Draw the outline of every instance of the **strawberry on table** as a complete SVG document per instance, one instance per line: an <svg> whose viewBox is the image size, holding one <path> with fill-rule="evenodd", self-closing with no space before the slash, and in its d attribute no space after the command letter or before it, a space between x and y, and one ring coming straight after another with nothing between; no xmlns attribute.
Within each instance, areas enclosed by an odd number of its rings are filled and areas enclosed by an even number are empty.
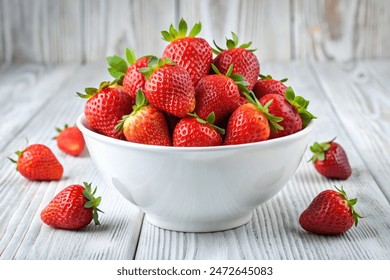
<svg viewBox="0 0 390 280"><path fill-rule="evenodd" d="M101 197L95 198L96 188L92 190L91 184L84 182L84 186L76 184L68 186L56 195L43 210L40 215L42 221L46 224L54 228L73 230L78 230L87 226L93 218L95 225L99 225L98 212L102 212L98 208L101 201Z"/></svg>
<svg viewBox="0 0 390 280"><path fill-rule="evenodd" d="M240 89L244 89L247 84L244 80L244 76L237 74L232 74L233 69L233 65L230 66L226 74L221 74L216 66L212 65L213 70L216 74L206 76L200 80L195 90L196 106L195 111L198 116L205 120L212 111L215 115L215 121L218 125L225 120L240 104L241 99L240 94Z"/></svg>
<svg viewBox="0 0 390 280"><path fill-rule="evenodd" d="M224 145L232 145L249 143L263 141L269 139L270 132L273 131L283 130L283 126L279 125L283 118L269 114L268 108L272 102L272 100L263 106L256 98L253 92L250 92L251 95L245 93L249 102L238 107L231 115L228 121L224 143Z"/></svg>
<svg viewBox="0 0 390 280"><path fill-rule="evenodd" d="M184 117L189 113L193 112L195 105L195 90L189 74L185 69L177 65L171 60L169 58L159 59L153 55L148 62L148 67L142 68L140 70L145 76L146 79L144 91L147 99L151 105L165 112L180 118Z"/></svg>
<svg viewBox="0 0 390 280"><path fill-rule="evenodd" d="M251 45L251 42L238 46L238 38L236 34L232 32L232 39L227 39L226 43L227 49L225 50L218 46L214 43L217 48L212 51L218 55L214 58L213 63L219 70L223 74L227 74L229 67L233 64L233 69L232 74L239 74L243 76L248 83L248 89L251 90L257 80L260 73L260 65L258 60L255 54L253 52L256 50L250 50L246 49Z"/></svg>
<svg viewBox="0 0 390 280"><path fill-rule="evenodd" d="M195 114L189 114L189 116L180 120L176 126L173 133L173 146L190 147L194 147L215 146L222 145L222 136L225 132L224 129L218 127L214 125L215 116L213 112L204 120Z"/></svg>
<svg viewBox="0 0 390 280"><path fill-rule="evenodd" d="M81 154L83 152L85 145L85 141L81 132L76 126L70 126L70 127L66 124L64 128L65 129L56 128L56 130L59 134L53 138L56 139L57 145L59 149L68 154L73 156L77 156Z"/></svg>
<svg viewBox="0 0 390 280"><path fill-rule="evenodd" d="M136 103L133 108L133 112L129 115L125 115L115 128L124 132L123 133L127 141L144 144L168 146L171 146L171 141L166 120L164 114L153 106L149 105L142 90L139 89L136 97Z"/></svg>
<svg viewBox="0 0 390 280"><path fill-rule="evenodd" d="M199 80L203 77L207 75L210 69L212 58L212 50L207 41L202 38L195 37L201 32L201 21L195 24L187 36L187 24L183 18L179 22L178 30L171 25L168 31L163 31L161 32L163 39L170 43L164 50L162 58L169 58L177 64L187 70L191 78L193 85L196 86Z"/></svg>
<svg viewBox="0 0 390 280"><path fill-rule="evenodd" d="M312 161L316 170L322 175L328 178L346 180L352 175L352 171L347 155L345 151L340 144L336 143L333 138L331 141L321 143L315 142L309 149L314 153L310 161Z"/></svg>
<svg viewBox="0 0 390 280"><path fill-rule="evenodd" d="M259 100L264 96L268 94L278 94L284 96L287 89L287 86L283 83L287 81L287 78L283 79L279 81L274 79L269 75L265 76L260 74L260 79L256 81L256 82L253 88L253 91Z"/></svg>
<svg viewBox="0 0 390 280"><path fill-rule="evenodd" d="M134 99L124 92L122 88L118 85L107 82L102 82L99 87L99 89L95 88L85 88L85 94L77 93L80 97L88 99L84 108L84 112L89 126L98 133L117 139L124 139L123 133L115 129L115 127L122 118L122 116L131 113L134 103Z"/></svg>
<svg viewBox="0 0 390 280"><path fill-rule="evenodd" d="M303 211L299 218L299 222L303 229L309 232L324 235L334 235L343 233L349 230L353 225L357 226L358 220L361 216L355 211L354 206L357 202L356 198L352 199L348 199L346 192L343 190L343 186L339 189L335 186L336 190L326 190L318 194L313 200L306 210Z"/></svg>
<svg viewBox="0 0 390 280"><path fill-rule="evenodd" d="M133 50L126 48L126 60L116 55L107 57L107 61L110 67L108 70L112 77L113 76L118 84L123 85L123 90L128 94L129 94L134 100L138 89L143 89L145 82L145 77L139 71L140 68L148 67L148 60L150 56L144 56L138 59L137 60Z"/></svg>
<svg viewBox="0 0 390 280"><path fill-rule="evenodd" d="M17 167L17 171L19 171L21 175L30 180L38 181L42 181L61 180L63 173L63 167L56 157L48 147L44 145L40 144L33 144L28 146L22 151L17 151L18 159L16 160L9 158L12 162L16 163Z"/></svg>

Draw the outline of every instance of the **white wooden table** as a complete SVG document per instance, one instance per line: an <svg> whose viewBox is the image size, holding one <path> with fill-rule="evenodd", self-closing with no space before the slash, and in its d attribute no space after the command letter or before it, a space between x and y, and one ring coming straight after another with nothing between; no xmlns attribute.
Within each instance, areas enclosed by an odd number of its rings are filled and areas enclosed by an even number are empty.
<svg viewBox="0 0 390 280"><path fill-rule="evenodd" d="M284 189L273 198L255 210L252 221L244 226L223 232L198 234L173 232L157 228L143 219L143 213L123 198L118 192L107 185L95 168L87 152L79 158L68 156L59 151L51 137L55 135L55 127L74 123L78 115L82 112L85 100L76 97L75 92L90 86L97 86L100 81L108 78L105 62L82 65L74 64L44 65L40 64L0 65L0 259L198 259L390 259L390 93L390 61L366 61L353 64L296 62L290 63L262 63L262 73L271 74L277 78L289 77L287 84L292 86L297 93L311 100L310 108L318 118L311 142L328 140L336 136L347 152L353 169L353 176L348 181L334 181L321 177L307 161L311 156L308 149L295 175ZM101 208L105 213L101 217L101 227L90 225L82 231L68 231L52 229L41 222L39 214L55 194L68 185L85 181L99 186L99 192L103 197ZM304 232L298 224L298 217L316 194L325 189L342 184L351 197L358 197L357 209L364 217L360 222L359 226L340 236L318 236ZM64 178L58 182L29 182L15 171L15 166L5 158L26 146L26 137L30 143L42 143L50 146L65 168Z"/></svg>

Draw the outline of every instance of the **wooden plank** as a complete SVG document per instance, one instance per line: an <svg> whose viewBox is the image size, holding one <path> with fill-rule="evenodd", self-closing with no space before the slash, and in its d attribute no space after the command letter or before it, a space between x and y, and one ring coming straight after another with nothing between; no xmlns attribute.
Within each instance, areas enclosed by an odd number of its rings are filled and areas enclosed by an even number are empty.
<svg viewBox="0 0 390 280"><path fill-rule="evenodd" d="M54 1L46 0L18 1L2 0L0 5L2 17L0 26L3 36L1 49L4 56L3 61L10 62L50 62L73 61L81 61L82 52L82 35L80 5L82 0L72 1Z"/></svg>
<svg viewBox="0 0 390 280"><path fill-rule="evenodd" d="M390 223L387 218L390 214L390 205L362 160L366 154L366 150L357 150L352 143L349 130L347 131L334 112L334 108L313 75L313 69L301 61L289 64L268 64L264 66L265 73L271 74L277 78L289 77L288 85L292 85L297 93L311 100L310 110L317 116L316 127L311 138L311 142L329 140L336 135L339 143L343 145L349 157L353 170L353 175L346 181L329 180L318 174L314 169L311 163L306 162L311 156L308 149L294 177L278 195L256 209L252 221L245 226L222 232L201 234L172 232L157 228L150 224L145 219L142 229L136 259L390 259L390 237L388 233ZM348 233L338 236L319 236L307 233L299 226L298 219L300 214L320 191L331 188L335 185L343 184L350 197L358 197L357 209L364 217L357 228L351 229Z"/></svg>
<svg viewBox="0 0 390 280"><path fill-rule="evenodd" d="M9 156L15 151L25 146L24 136L28 136L30 143L42 143L50 147L64 166L64 178L58 182L31 182L26 180L15 171L15 166L5 161L0 162L0 227L0 259L132 259L134 256L143 215L138 209L122 198L118 192L111 189L102 179L95 168L87 152L78 158L66 155L59 150L51 137L55 134L54 127L75 122L77 116L82 112L85 101L75 97L75 92L79 91L88 86L96 86L102 80L108 78L104 64L88 64L75 72L57 92L51 92L52 96L47 103L25 127L23 131L13 136L14 140L8 144L0 154L2 158ZM95 227L91 224L84 230L75 232L53 229L43 224L40 219L40 213L53 196L68 185L87 181L99 186L99 194L103 197L101 208L105 213L101 215L101 227ZM27 109L26 115L30 114Z"/></svg>
<svg viewBox="0 0 390 280"><path fill-rule="evenodd" d="M116 54L123 56L126 47L135 50L137 57L149 54L160 56L164 48L167 43L161 39L160 31L168 27L175 19L174 0L163 1L153 0L142 1L136 0L122 0L113 2L106 0L95 1L93 0L85 0L84 14L85 40L85 45L84 49L86 61L104 60L106 56Z"/></svg>
<svg viewBox="0 0 390 280"><path fill-rule="evenodd" d="M191 23L191 27L196 22L200 20L202 22L203 32L199 35L204 38L212 45L213 40L223 48L225 45L225 37L231 38L231 31L235 32L239 37L241 43L252 41L252 48L257 49L256 54L259 58L260 62L268 60L275 60L288 61L290 58L290 8L288 0L267 1L245 0L237 0L229 1L228 6L224 0L207 0L201 1L191 0L179 1L179 15L183 17Z"/></svg>
<svg viewBox="0 0 390 280"><path fill-rule="evenodd" d="M293 57L300 59L312 59L320 61L332 60L341 61L348 61L360 59L381 58L390 58L390 39L388 35L388 30L390 14L389 1L383 0L368 1L368 0L359 1L337 0L327 1L293 0L293 17L294 21L292 38L294 47Z"/></svg>
<svg viewBox="0 0 390 280"><path fill-rule="evenodd" d="M12 140L15 134L26 126L40 109L45 106L50 98L56 98L56 92L60 91L71 75L73 75L79 64L55 65L27 64L21 65L13 65L2 72L0 80L0 117L2 120L2 125L0 128L0 151L6 146L8 142ZM24 137L28 137L26 134Z"/></svg>
<svg viewBox="0 0 390 280"><path fill-rule="evenodd" d="M390 190L387 185L390 179L390 159L383 155L390 152L390 98L388 94L388 89L390 85L388 79L390 72L390 61L373 63L360 62L352 65L336 64L313 64L312 68L328 98L332 102L334 114L337 114L343 127L349 133L351 141L357 150L362 152L362 159L372 174L386 196L390 201Z"/></svg>

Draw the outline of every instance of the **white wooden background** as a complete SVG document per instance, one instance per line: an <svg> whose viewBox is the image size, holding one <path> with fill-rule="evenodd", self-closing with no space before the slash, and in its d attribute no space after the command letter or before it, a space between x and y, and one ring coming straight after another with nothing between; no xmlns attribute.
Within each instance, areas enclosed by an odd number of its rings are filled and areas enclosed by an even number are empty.
<svg viewBox="0 0 390 280"><path fill-rule="evenodd" d="M319 61L335 60L340 61L355 61L359 59L390 58L390 1L386 0L222 0L57 0L0 0L0 63L5 62L80 62L103 61L106 55L123 54L125 47L135 49L137 55L160 54L166 44L161 38L160 31L168 28L171 23L176 24L181 16L192 24L201 19L204 31L200 34L211 42L214 38L218 44L224 45L224 38L234 31L241 37L242 41L253 41L261 62L270 60L285 61L296 59L309 59Z"/></svg>
<svg viewBox="0 0 390 280"><path fill-rule="evenodd" d="M237 0L228 1L218 0L166 0L119 1L97 0L54 1L48 0L0 0L0 256L0 260L17 259L383 259L390 260L390 143L390 84L389 1L381 0L337 1L281 0L273 1ZM308 162L311 153L306 153L294 177L278 195L256 209L252 220L245 226L223 232L199 234L174 232L156 228L143 219L143 213L107 185L94 167L87 150L80 159L68 156L60 152L51 138L55 133L54 127L74 122L83 109L84 101L76 97L75 92L109 78L104 57L115 53L122 54L125 47L136 49L138 55L161 52L166 43L160 39L160 31L178 20L181 15L193 23L200 19L203 23L203 36L221 43L231 30L237 32L244 41L252 40L262 60L262 72L271 74L278 78L290 77L288 83L300 94L311 100L311 109L318 118L311 141L332 139L335 135L347 151L353 170L352 178L344 182L328 180L317 174ZM99 194L103 197L101 208L106 212L101 217L102 227L89 226L85 229L77 232L54 230L42 223L38 215L53 196L69 184L90 181L99 186ZM342 183L352 197L358 197L357 209L364 217L358 227L341 236L333 237L318 236L304 232L297 223L299 215L317 193ZM30 182L23 178L6 158L25 146L25 137L32 143L43 143L52 148L65 168L64 178L58 182Z"/></svg>

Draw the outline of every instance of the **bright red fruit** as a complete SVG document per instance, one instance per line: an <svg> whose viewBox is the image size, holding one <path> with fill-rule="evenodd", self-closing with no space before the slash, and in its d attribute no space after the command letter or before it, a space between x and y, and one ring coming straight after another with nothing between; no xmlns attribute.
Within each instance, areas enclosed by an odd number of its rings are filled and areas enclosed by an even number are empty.
<svg viewBox="0 0 390 280"><path fill-rule="evenodd" d="M128 94L134 99L136 95L138 88L143 90L145 82L145 77L139 71L140 68L148 67L148 60L150 56L145 56L137 59L133 51L127 48L126 49L126 57L127 61L120 57L116 55L109 57L107 57L107 61L110 66L108 69L109 73L115 78L115 82L123 86L123 90Z"/></svg>
<svg viewBox="0 0 390 280"><path fill-rule="evenodd" d="M84 186L80 185L70 185L57 194L43 210L40 215L42 221L48 225L55 228L71 230L77 230L86 227L93 219L96 225L100 225L98 218L98 211L102 212L98 208L102 197L95 198L94 196L96 189L92 190L91 185L84 182Z"/></svg>
<svg viewBox="0 0 390 280"><path fill-rule="evenodd" d="M270 133L271 131L283 130L283 127L277 124L283 120L283 119L279 117L271 115L268 111L269 103L264 106L261 105L252 92L251 91L252 96L248 95L246 96L249 102L238 107L232 114L229 119L224 140L224 145L232 145L249 143L263 141L269 139Z"/></svg>
<svg viewBox="0 0 390 280"><path fill-rule="evenodd" d="M227 50L224 50L218 46L214 43L217 49L213 49L213 52L218 55L214 58L213 63L219 70L222 74L226 74L229 68L233 63L233 74L239 74L243 76L248 83L248 89L251 90L258 78L260 71L260 65L258 60L256 56L253 52L255 50L250 50L246 49L251 45L251 42L238 46L238 38L236 34L232 32L232 39L228 39L226 42Z"/></svg>
<svg viewBox="0 0 390 280"><path fill-rule="evenodd" d="M342 147L332 139L331 141L322 143L315 142L309 149L313 152L313 157L311 158L317 171L322 175L328 178L347 180L351 176L352 172L346 153Z"/></svg>
<svg viewBox="0 0 390 280"><path fill-rule="evenodd" d="M172 115L182 118L195 109L195 90L191 80L191 77L185 69L176 65L170 59L166 58L163 60L156 57L150 57L147 68L141 68L140 70L146 77L145 87L144 91L147 99L151 105Z"/></svg>
<svg viewBox="0 0 390 280"><path fill-rule="evenodd" d="M285 98L284 96L277 94L267 94L260 99L260 103L264 106L269 102L271 102L268 107L269 113L275 116L282 117L283 119L279 124L285 129L275 132L271 131L270 135L270 139L281 137L295 133L302 130L302 121L298 112Z"/></svg>
<svg viewBox="0 0 390 280"><path fill-rule="evenodd" d="M170 43L165 49L162 56L164 58L169 58L178 65L187 70L191 78L193 85L196 86L200 79L208 74L210 69L212 58L212 49L205 39L195 37L201 32L201 22L196 23L187 37L187 24L182 17L179 23L178 31L171 25L168 31L162 31L161 33L164 39Z"/></svg>
<svg viewBox="0 0 390 280"><path fill-rule="evenodd" d="M353 209L358 199L348 199L346 194L342 187L339 190L336 186L336 190L326 190L318 194L304 212L300 215L299 222L303 229L316 234L329 235L341 234L347 231L355 224L355 227L358 223L358 218L362 217Z"/></svg>
<svg viewBox="0 0 390 280"><path fill-rule="evenodd" d="M217 68L213 65L212 67L217 74L209 75L200 80L195 90L196 104L195 113L201 118L205 120L210 113L214 112L215 116L215 121L218 125L225 120L239 105L241 100L240 95L239 86L240 82L244 87L243 78L241 75L231 75L233 67L232 65L226 75L221 74Z"/></svg>
<svg viewBox="0 0 390 280"><path fill-rule="evenodd" d="M71 126L65 125L64 129L55 128L59 134L53 139L56 139L57 145L59 149L66 153L70 155L76 156L80 155L83 151L85 146L85 141L83 136L80 130L75 126Z"/></svg>
<svg viewBox="0 0 390 280"><path fill-rule="evenodd" d="M222 129L214 125L215 116L213 112L207 117L205 121L195 114L190 114L190 116L182 119L179 122L176 126L173 133L173 145L183 147L194 147L215 146L222 145L222 139L221 134L223 135L225 131Z"/></svg>
<svg viewBox="0 0 390 280"><path fill-rule="evenodd" d="M104 82L100 84L99 89L93 88L86 88L85 90L86 94L76 93L83 98L88 98L84 108L84 113L90 127L97 132L110 137L120 139L124 139L123 133L115 129L115 127L122 118L122 116L131 113L134 103L134 99L124 92L122 88L117 85L113 85L108 82Z"/></svg>
<svg viewBox="0 0 390 280"><path fill-rule="evenodd" d="M168 146L171 146L171 141L166 120L164 114L154 107L149 105L142 90L139 89L136 98L136 103L131 114L123 116L123 119L118 124L116 128L123 132L127 141L144 144Z"/></svg>
<svg viewBox="0 0 390 280"><path fill-rule="evenodd" d="M59 161L48 147L44 145L40 144L33 144L28 146L22 151L17 151L18 158L16 161L10 158L9 159L17 165L17 171L19 171L21 175L30 180L42 181L61 180L63 173L63 168Z"/></svg>
<svg viewBox="0 0 390 280"><path fill-rule="evenodd" d="M288 78L281 80L276 80L272 79L272 76L268 75L267 76L261 75L260 74L261 79L257 80L253 88L253 91L259 100L264 96L268 94L278 94L284 96L287 89L287 86L283 83L288 80L286 79Z"/></svg>

